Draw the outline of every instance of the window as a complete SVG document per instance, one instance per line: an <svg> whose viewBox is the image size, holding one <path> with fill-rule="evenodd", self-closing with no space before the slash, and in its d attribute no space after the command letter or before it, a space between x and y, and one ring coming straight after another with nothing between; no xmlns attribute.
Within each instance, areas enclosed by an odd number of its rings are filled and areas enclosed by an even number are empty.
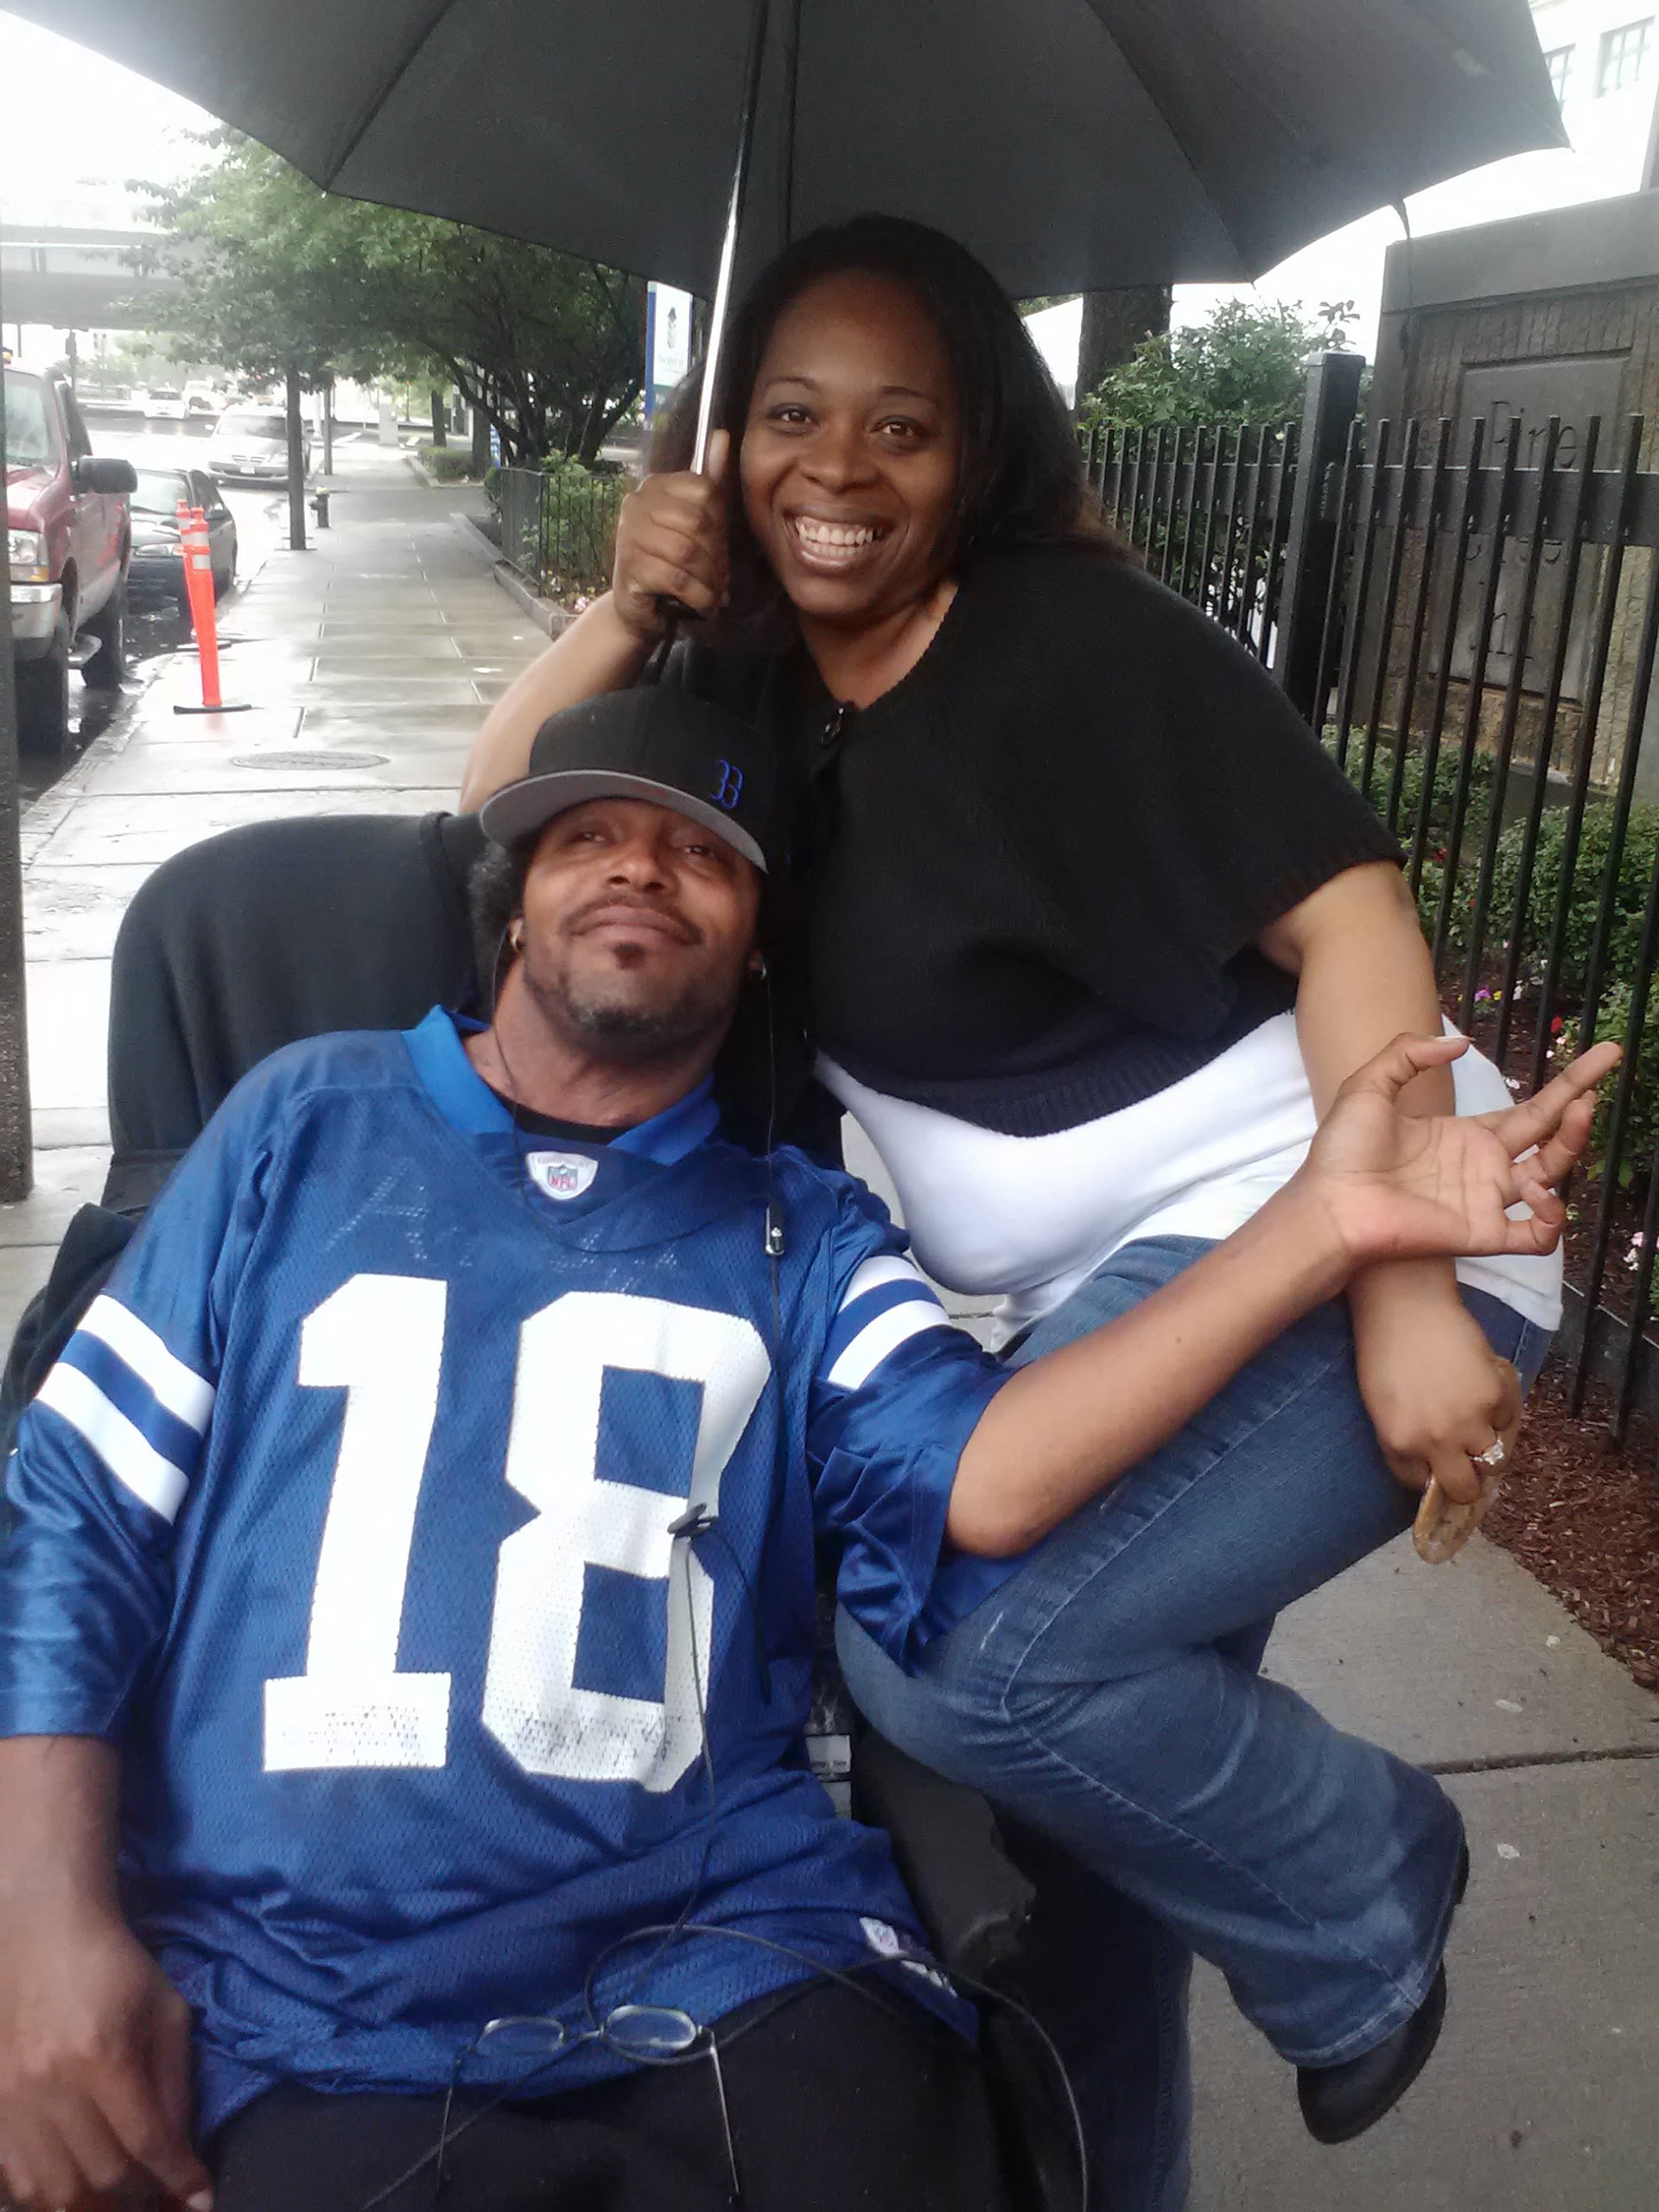
<svg viewBox="0 0 1659 2212"><path fill-rule="evenodd" d="M1571 45L1548 51L1544 57L1551 84L1559 106L1564 103L1570 73L1570 67L1573 49Z"/></svg>
<svg viewBox="0 0 1659 2212"><path fill-rule="evenodd" d="M4 377L4 404L7 427L9 462L19 467L55 465L57 458L56 416L47 403L45 389L38 381L7 369Z"/></svg>
<svg viewBox="0 0 1659 2212"><path fill-rule="evenodd" d="M1597 90L1603 96L1634 85L1645 76L1655 19L1649 18L1605 33L1601 41Z"/></svg>

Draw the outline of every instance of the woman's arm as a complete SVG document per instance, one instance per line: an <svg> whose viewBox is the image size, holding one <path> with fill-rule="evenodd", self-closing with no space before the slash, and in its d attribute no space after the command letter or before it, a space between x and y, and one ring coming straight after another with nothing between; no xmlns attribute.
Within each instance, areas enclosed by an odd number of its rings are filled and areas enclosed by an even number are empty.
<svg viewBox="0 0 1659 2212"><path fill-rule="evenodd" d="M1397 1101L1421 1072L1442 1068L1465 1047L1460 1039L1402 1036L1344 1084L1301 1169L1245 1226L1119 1319L1014 1373L987 1407L961 1456L949 1507L948 1533L962 1549L995 1557L1020 1553L1174 1433L1268 1342L1367 1266L1403 1256L1551 1249L1565 1213L1553 1189L1587 1141L1594 1105L1586 1095L1619 1058L1615 1048L1598 1047L1525 1106L1483 1118L1424 1117L1402 1110ZM1512 1380L1490 1411L1474 1414L1458 1439L1465 1455L1485 1449L1517 1412ZM1511 1221L1505 1210L1520 1201L1531 1217Z"/></svg>
<svg viewBox="0 0 1659 2212"><path fill-rule="evenodd" d="M650 640L636 634L618 616L613 594L608 591L586 608L540 656L519 674L486 715L468 758L459 800L462 811L474 811L497 790L526 773L531 742L543 722L556 711L601 694L629 688L638 678L652 651Z"/></svg>
<svg viewBox="0 0 1659 2212"><path fill-rule="evenodd" d="M1405 878L1393 863L1376 863L1341 872L1262 932L1257 943L1266 956L1298 979L1297 1033L1317 1111L1323 1118L1344 1079L1390 1038L1403 1030L1432 1034L1440 1027L1440 1007L1432 963ZM1365 1270L1349 1285L1362 1392L1391 1469L1403 1484L1421 1488L1433 1473L1452 1497L1461 1499L1478 1495L1478 1479L1456 1440L1505 1398L1510 1386L1483 1333L1462 1304L1451 1261L1429 1259L1393 1262ZM1446 1115L1455 1110L1450 1071L1440 1066L1417 1077L1402 1098L1402 1111Z"/></svg>
<svg viewBox="0 0 1659 2212"><path fill-rule="evenodd" d="M708 472L649 476L625 499L619 512L612 588L588 607L511 686L486 716L469 756L461 792L461 810L474 810L497 790L526 772L531 746L543 721L556 711L601 694L627 688L637 680L664 630L664 600L671 598L696 615L710 614L721 605L728 583L726 515L721 484L730 439L723 430L711 439Z"/></svg>

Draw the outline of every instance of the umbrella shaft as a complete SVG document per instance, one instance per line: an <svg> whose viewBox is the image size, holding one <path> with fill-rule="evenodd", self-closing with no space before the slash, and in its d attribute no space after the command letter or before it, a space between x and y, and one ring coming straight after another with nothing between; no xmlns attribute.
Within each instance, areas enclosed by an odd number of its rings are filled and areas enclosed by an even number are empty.
<svg viewBox="0 0 1659 2212"><path fill-rule="evenodd" d="M769 12L769 0L754 0L742 107L726 227L718 270L702 376L692 461L693 471L704 472L711 432L718 373L728 313L738 238L748 176Z"/></svg>

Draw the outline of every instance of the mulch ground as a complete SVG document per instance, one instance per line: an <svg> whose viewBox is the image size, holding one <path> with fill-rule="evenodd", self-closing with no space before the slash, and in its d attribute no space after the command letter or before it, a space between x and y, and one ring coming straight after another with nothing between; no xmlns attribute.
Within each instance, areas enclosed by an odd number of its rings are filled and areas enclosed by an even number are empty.
<svg viewBox="0 0 1659 2212"><path fill-rule="evenodd" d="M1580 1419L1567 1410L1568 1377L1547 1370L1533 1392L1515 1462L1483 1525L1484 1533L1509 1551L1557 1597L1609 1654L1626 1666L1640 1686L1659 1692L1659 1424L1634 1420L1623 1448L1614 1445L1593 1399Z"/></svg>

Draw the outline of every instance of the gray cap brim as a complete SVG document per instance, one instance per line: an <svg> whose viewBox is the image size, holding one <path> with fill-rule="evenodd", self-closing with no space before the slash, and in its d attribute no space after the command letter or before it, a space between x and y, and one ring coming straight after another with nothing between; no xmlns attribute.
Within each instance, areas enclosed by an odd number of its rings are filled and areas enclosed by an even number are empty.
<svg viewBox="0 0 1659 2212"><path fill-rule="evenodd" d="M765 874L768 868L765 855L756 840L722 810L669 785L608 769L560 771L522 779L495 792L480 810L479 821L486 836L498 844L508 845L541 829L558 814L591 800L609 798L636 799L657 804L700 823Z"/></svg>

